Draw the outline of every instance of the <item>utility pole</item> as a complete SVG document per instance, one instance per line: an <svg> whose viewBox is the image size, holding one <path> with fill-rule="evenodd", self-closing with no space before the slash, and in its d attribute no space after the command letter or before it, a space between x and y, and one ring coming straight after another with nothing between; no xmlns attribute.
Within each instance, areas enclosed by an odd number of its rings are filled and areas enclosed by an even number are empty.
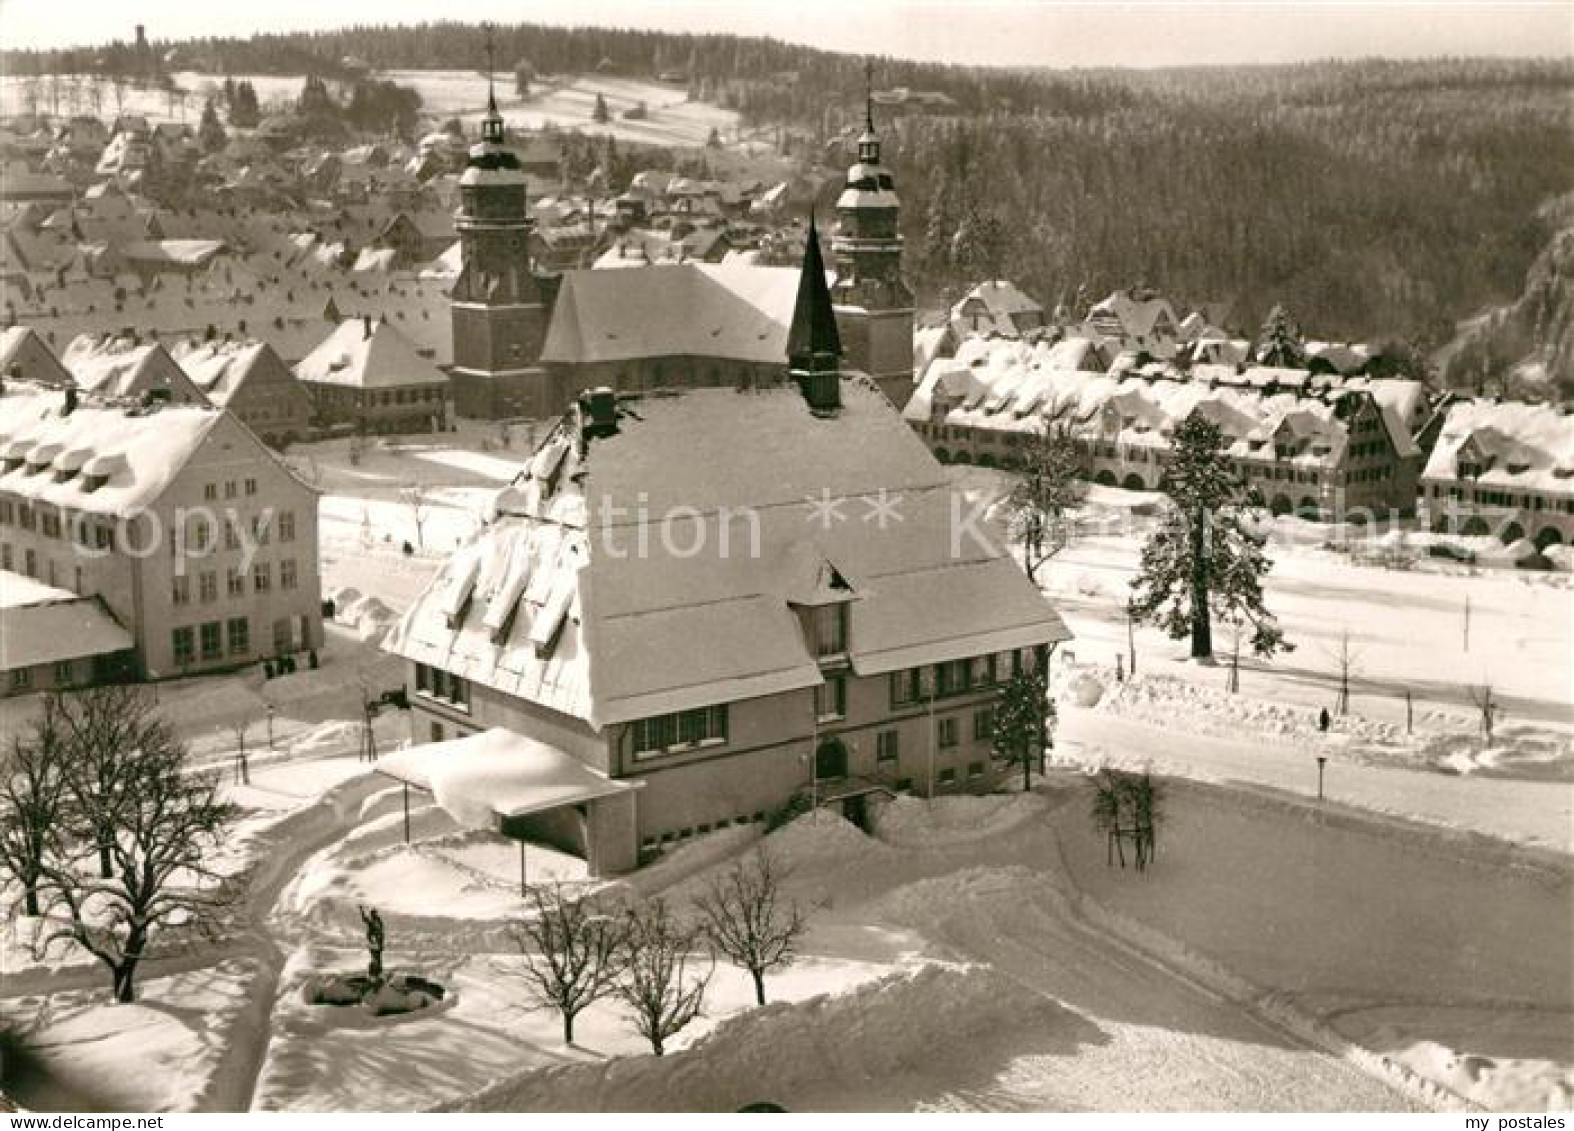
<svg viewBox="0 0 1574 1131"><path fill-rule="evenodd" d="M1327 758L1325 755L1318 755L1316 759L1318 767L1318 792L1317 796L1319 801L1324 801L1324 771Z"/></svg>
<svg viewBox="0 0 1574 1131"><path fill-rule="evenodd" d="M1463 650L1468 653L1470 645L1471 596L1467 593L1464 601L1463 624Z"/></svg>

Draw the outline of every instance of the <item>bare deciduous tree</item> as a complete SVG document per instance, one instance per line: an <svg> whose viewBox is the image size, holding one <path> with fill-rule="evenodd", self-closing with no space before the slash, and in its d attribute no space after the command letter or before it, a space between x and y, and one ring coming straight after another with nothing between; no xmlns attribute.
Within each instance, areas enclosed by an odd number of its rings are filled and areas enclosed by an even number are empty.
<svg viewBox="0 0 1574 1131"><path fill-rule="evenodd" d="M1086 484L1081 478L1082 458L1070 433L1063 428L1045 428L1024 437L1021 477L1008 498L1009 527L1013 540L1022 546L1024 567L1030 580L1037 581L1039 568L1069 543L1071 526L1068 511L1079 503L1086 493Z"/></svg>
<svg viewBox="0 0 1574 1131"><path fill-rule="evenodd" d="M1501 703L1495 698L1493 684L1488 681L1469 690L1470 698L1478 712L1484 747L1489 748L1493 745L1495 724L1503 709Z"/></svg>
<svg viewBox="0 0 1574 1131"><path fill-rule="evenodd" d="M98 850L100 878L109 879L112 874L112 845L122 823L120 809L129 799L124 787L128 764L146 732L164 727L152 714L152 702L144 692L127 684L100 687L62 699L62 720L71 752L67 761L68 788L72 799L73 815L86 825L82 831L92 837Z"/></svg>
<svg viewBox="0 0 1574 1131"><path fill-rule="evenodd" d="M627 1007L636 1030L650 1042L654 1055L663 1056L665 1043L700 1014L706 989L714 967L714 956L708 956L709 968L700 976L691 968L695 961L694 949L699 940L699 932L675 919L664 901L658 898L629 910L624 923L623 972L615 992Z"/></svg>
<svg viewBox="0 0 1574 1131"><path fill-rule="evenodd" d="M530 903L535 916L515 924L514 935L524 957L527 983L532 996L543 1007L555 1008L562 1017L564 1043L573 1044L575 1019L586 1007L614 992L623 961L623 922L591 901L579 899L565 892L560 883L530 889Z"/></svg>
<svg viewBox="0 0 1574 1131"><path fill-rule="evenodd" d="M218 798L215 776L187 773L185 747L152 711L150 701L137 689L111 689L131 693L99 701L99 723L107 730L122 735L125 744L115 762L116 775L107 793L92 775L77 773L80 750L73 748L65 781L71 807L84 815L82 826L93 834L85 841L73 835L68 821L52 830L42 877L43 913L57 925L37 941L42 952L61 942L76 943L110 969L115 1000L134 1001L136 969L154 948L167 949L176 940L194 933L211 935L217 924L217 913L233 899L233 884L214 870L206 854L218 846L235 810ZM112 867L108 877L93 877L92 857L107 850ZM119 705L120 714L111 718L101 707L110 701Z"/></svg>
<svg viewBox="0 0 1574 1131"><path fill-rule="evenodd" d="M714 948L735 964L751 973L758 1005L766 1004L765 976L769 971L789 966L796 956L796 946L808 923L798 904L782 899L781 884L782 878L769 854L760 849L749 861L739 862L723 876L713 880L695 905L703 918L703 928Z"/></svg>
<svg viewBox="0 0 1574 1131"><path fill-rule="evenodd" d="M65 819L65 774L66 742L61 723L58 697L52 694L44 697L41 716L31 723L28 733L13 735L5 763L0 766L0 866L23 887L25 914L36 917L40 911L38 895L51 834Z"/></svg>
<svg viewBox="0 0 1574 1131"><path fill-rule="evenodd" d="M1331 654L1339 674L1339 686L1335 709L1337 714L1343 716L1348 714L1350 701L1350 687L1352 676L1359 673L1360 651L1352 648L1349 631L1347 628L1342 631L1338 648Z"/></svg>
<svg viewBox="0 0 1574 1131"><path fill-rule="evenodd" d="M429 515L429 507L424 489L419 486L411 486L401 490L401 499L409 509L416 534L416 544L418 549L424 551L424 525Z"/></svg>

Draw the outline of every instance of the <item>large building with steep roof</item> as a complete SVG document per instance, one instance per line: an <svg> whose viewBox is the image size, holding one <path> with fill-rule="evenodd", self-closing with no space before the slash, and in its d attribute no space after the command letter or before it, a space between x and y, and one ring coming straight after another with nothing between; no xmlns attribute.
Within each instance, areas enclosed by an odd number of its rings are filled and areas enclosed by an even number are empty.
<svg viewBox="0 0 1574 1131"><path fill-rule="evenodd" d="M389 321L366 316L344 320L295 367L295 373L311 396L315 424L326 429L344 428L363 433L427 432L445 430L449 417L449 378L421 354L412 342Z"/></svg>
<svg viewBox="0 0 1574 1131"><path fill-rule="evenodd" d="M1006 552L971 532L949 480L871 379L841 370L837 326L816 244L811 241L771 380L733 387L662 388L640 393L588 392L558 421L520 476L497 496L486 527L448 560L384 645L409 663L418 740L439 742L504 729L567 754L609 782L637 783L640 788L528 823L522 831L584 854L597 872L625 871L645 853L697 833L761 819L797 794L859 817L865 798L881 791L949 792L990 788L997 779L990 749L990 712L1000 683L1021 667L1042 667L1068 630Z"/></svg>
<svg viewBox="0 0 1574 1131"><path fill-rule="evenodd" d="M141 678L161 678L232 668L322 645L316 495L233 415L204 402L180 406L152 398L143 403L9 381L0 395L0 568L83 598L96 598L131 638L131 673Z"/></svg>

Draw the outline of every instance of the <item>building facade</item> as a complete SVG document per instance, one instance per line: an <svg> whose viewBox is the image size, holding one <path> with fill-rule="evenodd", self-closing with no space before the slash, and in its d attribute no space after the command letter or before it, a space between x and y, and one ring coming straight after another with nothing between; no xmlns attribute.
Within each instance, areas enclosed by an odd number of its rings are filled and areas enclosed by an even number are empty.
<svg viewBox="0 0 1574 1131"><path fill-rule="evenodd" d="M322 635L315 491L300 481L233 415L210 406L134 405L8 385L0 404L0 568L82 597L97 598L131 637L133 676L154 679L225 669L321 647Z"/></svg>

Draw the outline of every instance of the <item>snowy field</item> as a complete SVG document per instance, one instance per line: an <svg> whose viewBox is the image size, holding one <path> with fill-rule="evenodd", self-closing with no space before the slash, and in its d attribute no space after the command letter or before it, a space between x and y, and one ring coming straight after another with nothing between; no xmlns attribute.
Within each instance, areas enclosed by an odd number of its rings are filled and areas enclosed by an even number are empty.
<svg viewBox="0 0 1574 1131"><path fill-rule="evenodd" d="M540 76L525 99L515 96L513 74L498 73L495 78L501 112L510 128L536 130L547 126L613 135L618 141L668 147L703 147L714 128L729 142L738 134L738 114L709 104L690 101L683 86L599 74ZM60 77L60 112L91 113L111 118L121 112L142 115L151 122L199 122L205 97L219 95L224 76L179 71L172 76L178 89L187 92L185 100L172 100L164 91L126 86L117 97L111 82ZM474 129L486 107L487 79L481 71L393 70L375 76L414 88L422 97L422 112L435 122L457 117ZM234 75L234 79L251 81L265 113L294 105L304 81L302 76ZM0 116L18 114L28 108L27 79L12 75L0 77ZM40 111L53 111L52 81L47 75L37 85ZM604 98L612 118L606 123L595 123L593 115L597 94ZM626 119L623 113L643 103L648 111L644 120Z"/></svg>

